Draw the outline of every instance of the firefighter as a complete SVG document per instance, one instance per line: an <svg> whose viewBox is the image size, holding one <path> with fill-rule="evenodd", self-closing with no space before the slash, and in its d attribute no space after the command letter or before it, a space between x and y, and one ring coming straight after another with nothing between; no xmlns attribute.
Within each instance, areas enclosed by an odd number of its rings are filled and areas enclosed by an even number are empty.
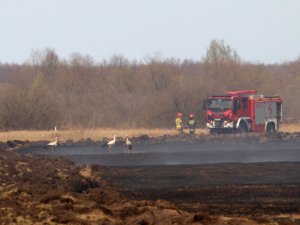
<svg viewBox="0 0 300 225"><path fill-rule="evenodd" d="M194 114L192 112L189 116L188 126L189 130L190 135L191 134L195 134L196 124L196 122L194 118Z"/></svg>
<svg viewBox="0 0 300 225"><path fill-rule="evenodd" d="M179 111L176 115L175 123L176 127L176 130L180 132L181 134L183 131L183 127L182 118L181 120L182 115Z"/></svg>

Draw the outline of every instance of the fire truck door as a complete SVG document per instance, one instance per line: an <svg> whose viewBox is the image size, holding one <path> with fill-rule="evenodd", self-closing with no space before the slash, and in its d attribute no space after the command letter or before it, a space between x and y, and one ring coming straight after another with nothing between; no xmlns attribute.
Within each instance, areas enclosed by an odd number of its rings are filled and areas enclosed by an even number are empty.
<svg viewBox="0 0 300 225"><path fill-rule="evenodd" d="M265 103L263 102L255 102L255 125L264 125L265 121L265 105L264 107Z"/></svg>
<svg viewBox="0 0 300 225"><path fill-rule="evenodd" d="M278 103L274 102L266 102L264 105L264 110L265 118L277 118L277 106L276 104Z"/></svg>
<svg viewBox="0 0 300 225"><path fill-rule="evenodd" d="M248 98L242 98L242 115L245 116L249 116L248 102Z"/></svg>
<svg viewBox="0 0 300 225"><path fill-rule="evenodd" d="M265 119L272 118L277 118L277 107L276 102L256 102L255 105L255 123L256 125L260 125L265 124Z"/></svg>
<svg viewBox="0 0 300 225"><path fill-rule="evenodd" d="M242 112L241 111L241 103L239 99L234 99L233 104L233 114L239 117L240 116Z"/></svg>

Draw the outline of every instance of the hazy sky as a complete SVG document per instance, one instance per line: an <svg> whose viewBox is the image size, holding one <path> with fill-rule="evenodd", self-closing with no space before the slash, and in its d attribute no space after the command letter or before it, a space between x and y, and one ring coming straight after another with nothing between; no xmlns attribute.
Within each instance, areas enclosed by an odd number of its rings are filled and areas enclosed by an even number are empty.
<svg viewBox="0 0 300 225"><path fill-rule="evenodd" d="M164 57L199 60L204 56L211 40L216 39L222 40L236 50L243 60L258 63L279 63L294 60L300 57L300 0L172 0L0 0L0 63L22 63L30 58L31 50L53 48L61 58L67 58L71 53L78 52L84 55L88 54L98 61L109 58L114 54L121 54L130 59L142 60L146 57L159 53Z"/></svg>

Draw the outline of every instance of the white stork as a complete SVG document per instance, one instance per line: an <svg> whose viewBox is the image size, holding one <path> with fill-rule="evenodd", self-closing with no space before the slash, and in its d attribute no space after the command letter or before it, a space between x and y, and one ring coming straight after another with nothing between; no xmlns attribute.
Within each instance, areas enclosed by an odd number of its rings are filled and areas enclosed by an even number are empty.
<svg viewBox="0 0 300 225"><path fill-rule="evenodd" d="M48 143L47 145L51 147L52 152L53 152L53 148L58 146L58 136L57 138L56 136L55 141Z"/></svg>
<svg viewBox="0 0 300 225"><path fill-rule="evenodd" d="M107 145L109 147L109 151L110 150L112 146L116 143L116 135L113 136L115 137L111 140L103 144L102 147L106 147Z"/></svg>
<svg viewBox="0 0 300 225"><path fill-rule="evenodd" d="M128 151L132 150L133 145L132 144L132 143L129 139L127 135L126 138L125 144L127 148Z"/></svg>

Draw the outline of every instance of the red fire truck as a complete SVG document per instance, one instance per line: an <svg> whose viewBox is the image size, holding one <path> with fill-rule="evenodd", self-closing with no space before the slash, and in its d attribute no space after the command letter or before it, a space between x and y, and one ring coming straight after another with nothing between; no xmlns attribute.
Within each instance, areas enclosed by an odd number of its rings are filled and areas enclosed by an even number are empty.
<svg viewBox="0 0 300 225"><path fill-rule="evenodd" d="M244 90L240 91L233 91L227 92L223 95L217 95L209 97L204 104L206 123L207 128L209 129L211 133L216 132L235 131L243 133L246 132L274 132L278 131L280 123L282 119L282 98L279 96L265 96L257 94L257 90Z"/></svg>

